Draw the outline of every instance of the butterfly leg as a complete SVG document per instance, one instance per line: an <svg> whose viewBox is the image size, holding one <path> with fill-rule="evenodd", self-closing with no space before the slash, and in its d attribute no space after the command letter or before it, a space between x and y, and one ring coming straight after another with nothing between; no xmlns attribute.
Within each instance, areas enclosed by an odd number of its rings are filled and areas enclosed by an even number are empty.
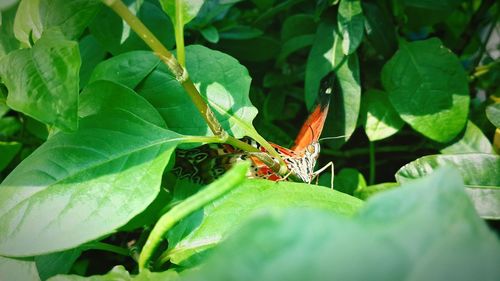
<svg viewBox="0 0 500 281"><path fill-rule="evenodd" d="M318 184L319 178L319 174L321 173L328 168L331 168L331 186L330 184L331 189L333 189L334 179L334 166L333 162L330 162L318 170L314 172L314 174L313 178L316 178L316 184Z"/></svg>

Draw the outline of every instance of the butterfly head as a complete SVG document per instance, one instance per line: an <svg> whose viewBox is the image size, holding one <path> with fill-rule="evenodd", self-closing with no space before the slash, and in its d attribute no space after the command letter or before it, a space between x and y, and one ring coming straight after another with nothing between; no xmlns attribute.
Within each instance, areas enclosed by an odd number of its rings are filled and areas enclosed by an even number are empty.
<svg viewBox="0 0 500 281"><path fill-rule="evenodd" d="M284 159L287 163L290 170L292 176L298 179L303 182L307 183L311 183L315 175L314 170L315 165L320 152L320 146L318 142L313 142L305 147L303 151L297 153L297 155L292 157L288 157Z"/></svg>

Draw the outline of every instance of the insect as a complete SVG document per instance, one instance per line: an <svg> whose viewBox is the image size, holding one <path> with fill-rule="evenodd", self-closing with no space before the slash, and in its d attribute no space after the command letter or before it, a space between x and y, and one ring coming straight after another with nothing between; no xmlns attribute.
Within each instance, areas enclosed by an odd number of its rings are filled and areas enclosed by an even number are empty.
<svg viewBox="0 0 500 281"><path fill-rule="evenodd" d="M292 148L290 149L271 143L272 147L278 152L287 166L289 173L283 176L278 174L251 153L237 149L227 144L208 144L189 150L177 149L176 154L176 162L172 172L180 179L189 179L194 182L206 184L216 179L231 167L235 162L250 159L252 163L252 167L247 176L251 178L263 178L275 181L288 180L300 181L310 183L323 171L328 168L332 168L331 186L333 187L333 163L331 162L317 171L314 168L320 152L319 138L327 116L330 98L333 91L335 75L331 73L321 80L315 108L304 123L295 140ZM257 148L263 153L267 153L266 149L250 138L246 137L241 140Z"/></svg>

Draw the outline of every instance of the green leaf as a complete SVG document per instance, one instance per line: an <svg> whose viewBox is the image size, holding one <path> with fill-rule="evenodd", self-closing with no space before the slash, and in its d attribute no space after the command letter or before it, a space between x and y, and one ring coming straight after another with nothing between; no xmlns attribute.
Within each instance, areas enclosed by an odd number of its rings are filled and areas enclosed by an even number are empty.
<svg viewBox="0 0 500 281"><path fill-rule="evenodd" d="M193 82L204 98L208 100L210 104L227 112L250 124L257 114L256 108L252 106L249 97L250 78L247 69L235 59L223 53L197 45L186 46L186 67ZM170 129L183 134L196 135L212 135L211 131L180 84L170 73L162 63L137 88L138 93L148 100L160 113ZM240 138L246 134L246 130L235 124L228 115L214 110L217 118L224 128L234 136Z"/></svg>
<svg viewBox="0 0 500 281"><path fill-rule="evenodd" d="M160 4L167 15L171 18L171 19L175 26L178 19L181 21L182 25L184 25L191 21L194 17L195 18L204 2L203 0L159 0ZM176 8L182 13L176 16ZM176 5L180 5L180 7L176 7Z"/></svg>
<svg viewBox="0 0 500 281"><path fill-rule="evenodd" d="M219 42L219 46L221 51L230 55L236 57L240 60L252 62L262 62L267 61L274 60L278 54L280 49L280 42L274 38L269 36L262 36L260 37L251 39L243 40L226 40Z"/></svg>
<svg viewBox="0 0 500 281"><path fill-rule="evenodd" d="M362 201L337 191L321 187L299 183L283 182L274 182L263 180L247 180L237 189L184 220L171 230L168 235L169 248L164 256L169 258L174 264L185 264L196 263L199 258L203 257L203 251L215 246L230 233L240 227L243 222L256 213L267 212L272 209L280 209L290 207L298 207L308 209L319 209L338 214L351 215L362 205Z"/></svg>
<svg viewBox="0 0 500 281"><path fill-rule="evenodd" d="M385 92L377 90L368 90L363 97L362 102L362 113L367 115L363 116L365 132L371 142L386 138L398 132L404 126L404 121L399 116L390 102Z"/></svg>
<svg viewBox="0 0 500 281"><path fill-rule="evenodd" d="M219 33L217 29L212 25L209 26L204 28L200 30L200 32L202 35L208 42L213 43L217 43L219 40Z"/></svg>
<svg viewBox="0 0 500 281"><path fill-rule="evenodd" d="M160 58L150 51L131 51L111 58L98 64L95 68L91 75L89 82L90 83L97 80L110 80L124 85L132 89L133 89L150 73L157 67L160 62Z"/></svg>
<svg viewBox="0 0 500 281"><path fill-rule="evenodd" d="M314 35L302 35L300 36L294 37L283 43L279 54L277 60L277 64L282 64L289 55L299 50L309 46L313 44L314 40Z"/></svg>
<svg viewBox="0 0 500 281"><path fill-rule="evenodd" d="M458 173L449 169L443 169L432 175L370 199L355 217L347 218L318 210L286 209L271 213L263 213L242 227L225 242L213 251L207 261L200 268L185 275L185 280L261 280L439 280L451 278L457 280L473 280L480 276L484 280L494 280L500 275L500 244L498 238L476 214L465 192Z"/></svg>
<svg viewBox="0 0 500 281"><path fill-rule="evenodd" d="M10 173L0 186L0 240L0 255L27 256L44 254L69 249L113 232L147 207L154 199L159 191L162 173L175 147L182 139L179 135L157 126L149 120L142 119L137 113L155 109L139 96L123 86L116 85L114 89L116 104L103 104L97 107L96 102L109 88L96 86L93 91L82 94L82 105L91 104L98 108L97 112L82 119L80 128L74 133L57 133L37 149ZM110 84L102 80L100 84ZM106 102L106 98L102 98L102 102Z"/></svg>
<svg viewBox="0 0 500 281"><path fill-rule="evenodd" d="M105 58L106 52L100 45L93 35L87 35L80 40L79 45L80 54L82 63L79 74L80 80L79 86L82 88L89 82L90 76L92 72L96 66L100 62Z"/></svg>
<svg viewBox="0 0 500 281"><path fill-rule="evenodd" d="M16 7L13 7L8 10L4 11L3 10L0 14L0 59L7 54L12 51L19 48L19 41L15 39L13 28L16 11Z"/></svg>
<svg viewBox="0 0 500 281"><path fill-rule="evenodd" d="M2 171L12 160L20 150L22 146L22 144L18 142L4 142L0 141L0 156L1 154L0 161L0 171Z"/></svg>
<svg viewBox="0 0 500 281"><path fill-rule="evenodd" d="M341 0L339 5L338 12L338 18L339 31L342 35L343 40L342 43L342 49L344 54L348 55L354 52L358 47L361 42L363 37L364 27L364 18L363 14L360 0Z"/></svg>
<svg viewBox="0 0 500 281"><path fill-rule="evenodd" d="M39 39L43 32L52 27L58 27L67 39L77 39L95 16L101 7L100 1L96 0L74 0L70 1L62 0L22 0L19 6L14 27L16 38L27 46L31 45L31 38L35 42Z"/></svg>
<svg viewBox="0 0 500 281"><path fill-rule="evenodd" d="M145 270L139 274L134 276L129 273L122 265L115 266L114 268L107 273L103 275L94 275L89 277L85 277L74 275L58 275L49 279L49 281L118 281L116 280L123 281L176 281L180 280L179 274L175 270L170 270L162 272L150 272L149 270Z"/></svg>
<svg viewBox="0 0 500 281"><path fill-rule="evenodd" d="M315 33L317 26L313 16L308 14L296 14L289 17L283 22L283 26L281 30L281 42L285 42L295 37L311 34Z"/></svg>
<svg viewBox="0 0 500 281"><path fill-rule="evenodd" d="M331 71L335 71L340 89L336 87L330 104L331 104L323 135L328 136L343 136L343 139L329 142L337 145L341 144L350 137L356 127L360 106L361 93L358 58L355 53L349 56L345 56L342 51L342 46L341 37L335 29L335 24L324 20L319 26L317 31L315 40L307 61L305 79L305 100L308 108L312 107L318 94L319 83L322 78Z"/></svg>
<svg viewBox="0 0 500 281"><path fill-rule="evenodd" d="M239 25L235 25L237 26L232 26L228 28L221 29L219 33L220 33L220 38L225 39L242 40L255 38L260 36L263 34L262 30L255 28L247 26Z"/></svg>
<svg viewBox="0 0 500 281"><path fill-rule="evenodd" d="M0 256L0 280L21 281L28 281L26 280L35 281L40 280L35 263L35 262L27 260L23 260L13 259L5 257Z"/></svg>
<svg viewBox="0 0 500 281"><path fill-rule="evenodd" d="M386 59L390 58L393 55L397 48L397 43L395 27L392 21L392 15L376 4L378 3L371 3L366 1L362 1L362 7L365 19L365 24L366 36L369 41L376 51L382 55Z"/></svg>
<svg viewBox="0 0 500 281"><path fill-rule="evenodd" d="M486 115L487 117L490 121L496 128L500 128L500 103L496 103L491 105L486 108Z"/></svg>
<svg viewBox="0 0 500 281"><path fill-rule="evenodd" d="M488 139L479 128L470 121L468 121L466 128L463 134L459 138L440 150L441 153L446 154L476 153L494 153L493 147Z"/></svg>
<svg viewBox="0 0 500 281"><path fill-rule="evenodd" d="M6 10L10 8L15 5L18 1L19 0L3 0L0 4L0 10L2 13Z"/></svg>
<svg viewBox="0 0 500 281"><path fill-rule="evenodd" d="M367 186L363 186L354 191L354 196L363 200L365 200L374 195L378 193L398 187L399 187L399 184L394 182L385 182L387 183L383 183Z"/></svg>
<svg viewBox="0 0 500 281"><path fill-rule="evenodd" d="M434 38L426 40L403 44L398 51L382 69L382 81L391 102L402 119L414 129L431 139L440 142L448 142L458 135L466 124L470 99L469 94L467 76L457 57L451 51L444 47L439 39Z"/></svg>
<svg viewBox="0 0 500 281"><path fill-rule="evenodd" d="M64 130L74 130L78 127L77 112L78 102L80 57L77 42L66 40L58 30L47 30L32 49L17 50L2 58L0 65L0 75L9 90L7 98L7 105L13 109L30 116L42 122Z"/></svg>
<svg viewBox="0 0 500 281"><path fill-rule="evenodd" d="M0 119L0 137L10 137L15 134L21 129L21 125L19 121L19 120L14 117L10 116L7 117L1 118Z"/></svg>
<svg viewBox="0 0 500 281"><path fill-rule="evenodd" d="M353 195L355 191L366 187L366 181L364 177L358 170L350 168L344 168L335 176L334 181L334 188L339 191L346 193L350 195Z"/></svg>
<svg viewBox="0 0 500 281"><path fill-rule="evenodd" d="M473 202L476 210L479 216L485 219L496 220L500 220L500 189L499 185L494 187L471 187L465 190Z"/></svg>
<svg viewBox="0 0 500 281"><path fill-rule="evenodd" d="M81 254L82 250L78 248L69 250L41 256L36 256L34 259L41 279L46 280L49 278L58 274L67 274L70 270L73 264L76 260Z"/></svg>

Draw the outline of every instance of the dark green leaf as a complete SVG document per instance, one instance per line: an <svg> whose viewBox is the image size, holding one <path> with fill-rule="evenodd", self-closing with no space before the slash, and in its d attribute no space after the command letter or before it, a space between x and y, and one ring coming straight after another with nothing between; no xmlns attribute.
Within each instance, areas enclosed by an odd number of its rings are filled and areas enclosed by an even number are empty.
<svg viewBox="0 0 500 281"><path fill-rule="evenodd" d="M338 14L338 19L339 31L342 35L342 49L344 54L348 55L354 52L362 41L364 29L364 19L360 0L341 0L339 5Z"/></svg>
<svg viewBox="0 0 500 281"><path fill-rule="evenodd" d="M46 280L49 278L58 274L67 274L70 270L73 264L76 260L81 254L82 250L78 248L73 249L62 252L59 252L51 254L41 256L37 256L34 258L41 280Z"/></svg>
<svg viewBox="0 0 500 281"><path fill-rule="evenodd" d="M366 187L366 182L364 177L358 170L350 168L344 168L335 176L334 181L334 188L339 191L352 195L354 194L356 190L362 189Z"/></svg>
<svg viewBox="0 0 500 281"><path fill-rule="evenodd" d="M186 24L192 20L198 13L200 9L204 2L204 0L182 0L178 1L174 0L159 0L162 7L165 12L170 18L172 22L173 22L175 26L178 19L181 21L182 26ZM180 15L176 16L176 9L180 10ZM180 7L175 6L180 4Z"/></svg>
<svg viewBox="0 0 500 281"><path fill-rule="evenodd" d="M35 263L35 262L27 260L23 260L13 259L5 257L0 256L0 280L22 281L29 280L37 281L40 280Z"/></svg>
<svg viewBox="0 0 500 281"><path fill-rule="evenodd" d="M186 48L186 67L192 80L203 96L208 99L210 104L219 108L241 119L250 124L258 112L252 105L248 97L249 93L250 79L247 69L236 60L228 55L197 45L191 45ZM170 129L183 134L196 135L206 135L211 133L207 125L179 83L169 72L164 65L160 64L158 68L149 75L138 88L138 92L157 108ZM226 130L236 137L242 137L247 132L232 121L229 115L214 110L218 119Z"/></svg>
<svg viewBox="0 0 500 281"><path fill-rule="evenodd" d="M89 83L99 80L110 80L124 85L132 89L133 89L150 73L155 69L160 62L160 60L152 51L132 51L111 58L98 64L92 73L90 78Z"/></svg>
<svg viewBox="0 0 500 281"><path fill-rule="evenodd" d="M1 118L0 119L0 137L10 137L16 133L21 129L21 125L19 121L19 120L14 117L10 116L7 117Z"/></svg>
<svg viewBox="0 0 500 281"><path fill-rule="evenodd" d="M500 128L500 103L496 103L491 105L486 108L486 115L490 121L496 128Z"/></svg>
<svg viewBox="0 0 500 281"><path fill-rule="evenodd" d="M209 26L204 28L200 30L201 33L204 38L208 41L212 43L217 43L219 40L219 33L217 29L212 25Z"/></svg>
<svg viewBox="0 0 500 281"><path fill-rule="evenodd" d="M365 17L365 26L367 38L376 50L386 59L390 58L397 49L397 43L395 27L391 20L391 15L384 10L375 3L371 3L366 1L362 1L363 12Z"/></svg>
<svg viewBox="0 0 500 281"><path fill-rule="evenodd" d="M295 37L311 34L315 33L317 26L314 20L314 16L307 14L296 14L289 17L283 22L283 26L281 30L281 41L285 42Z"/></svg>
<svg viewBox="0 0 500 281"><path fill-rule="evenodd" d="M0 75L9 90L7 105L13 109L21 112L49 125L53 125L64 130L74 130L78 127L77 112L78 102L80 57L77 42L65 40L61 33L55 30L47 30L32 49L17 50L2 58L0 65Z"/></svg>
<svg viewBox="0 0 500 281"><path fill-rule="evenodd" d="M225 39L242 40L255 38L260 36L264 33L259 29L247 26L234 26L229 28L223 29L220 30L220 38Z"/></svg>
<svg viewBox="0 0 500 281"><path fill-rule="evenodd" d="M13 7L8 10L0 12L0 21L1 25L0 32L0 59L11 51L19 48L19 41L17 41L14 35L13 28L16 11L15 7Z"/></svg>
<svg viewBox="0 0 500 281"><path fill-rule="evenodd" d="M222 51L239 59L248 61L253 62L262 62L271 60L276 58L279 52L280 47L280 43L275 39L266 35L261 37L244 40L226 40L219 42L220 48Z"/></svg>
<svg viewBox="0 0 500 281"><path fill-rule="evenodd" d="M278 56L277 61L278 64L282 64L289 55L301 49L309 46L313 44L314 40L314 35L304 35L300 36L294 37L284 43L281 48L280 52Z"/></svg>
<svg viewBox="0 0 500 281"><path fill-rule="evenodd" d="M445 0L441 1L423 0L404 0L403 3L404 3L405 13L408 21L408 25L412 27L428 26L440 22L444 21L451 13L465 1L461 0Z"/></svg>
<svg viewBox="0 0 500 281"><path fill-rule="evenodd" d="M349 56L345 56L342 51L342 41L340 36L335 29L335 24L325 21L320 24L317 31L315 40L307 61L305 81L305 99L307 107L311 108L318 94L319 84L320 81L328 72L335 71L340 89L336 87L333 94L329 114L326 123L323 135L328 136L343 136L343 138L330 143L341 144L350 137L356 127L360 106L361 93L358 58L355 53Z"/></svg>
<svg viewBox="0 0 500 281"><path fill-rule="evenodd" d="M465 192L458 173L449 169L443 169L432 175L370 199L355 217L347 218L318 210L288 209L263 213L241 228L223 244L212 252L208 260L197 270L187 274L183 280L261 280L290 280L442 280L450 277L456 280L475 280L479 275L481 280L496 280L500 273L500 244L498 238L476 214Z"/></svg>
<svg viewBox="0 0 500 281"><path fill-rule="evenodd" d="M428 40L402 44L400 49L383 68L382 75L382 81L391 102L402 119L416 130L431 139L440 142L448 142L458 135L466 124L470 99L469 94L466 74L459 60L451 51L444 47L439 39L434 38Z"/></svg>
<svg viewBox="0 0 500 281"><path fill-rule="evenodd" d="M0 141L0 156L1 154L0 161L0 171L2 171L12 160L20 150L22 146L22 144L18 142L4 142Z"/></svg>
<svg viewBox="0 0 500 281"><path fill-rule="evenodd" d="M494 153L493 147L488 139L479 128L470 121L468 121L466 128L463 134L459 138L440 150L441 153L446 154L476 153Z"/></svg>
<svg viewBox="0 0 500 281"><path fill-rule="evenodd" d="M240 187L216 202L207 206L199 212L193 214L171 230L168 235L169 239L169 248L167 255L174 264L188 264L196 261L200 256L194 255L216 245L231 232L240 227L242 222L257 212L267 212L271 209L293 207L321 209L329 212L347 215L351 215L361 206L362 201L334 190L311 185L285 182L274 182L262 180L247 180Z"/></svg>
<svg viewBox="0 0 500 281"><path fill-rule="evenodd" d="M96 65L100 62L105 58L106 52L100 45L97 41L94 36L88 35L80 40L79 45L80 55L82 63L79 74L80 80L80 88L82 88L88 83L91 74Z"/></svg>
<svg viewBox="0 0 500 281"><path fill-rule="evenodd" d="M443 155L431 155L422 157L402 167L396 174L396 178L398 182L405 182L411 179L419 178L424 176L443 166L453 166L458 169L467 186L500 186L500 156L492 154L472 153L463 153L465 154Z"/></svg>
<svg viewBox="0 0 500 281"><path fill-rule="evenodd" d="M370 141L380 140L388 137L398 132L403 127L404 123L390 102L385 92L377 90L368 90L363 97L362 101L364 110L362 114L366 114L363 118L365 131Z"/></svg>
<svg viewBox="0 0 500 281"><path fill-rule="evenodd" d="M115 88L116 99L121 103L101 105L97 113L83 118L79 130L73 133L57 133L25 159L0 185L0 231L0 254L12 256L28 256L44 254L68 249L111 233L128 222L132 218L146 208L158 194L162 173L177 143L183 139L178 135L157 126L149 120L142 119L136 112L155 109L138 95L121 85L121 92L118 96L119 88ZM92 104L109 89L96 87L94 91L82 94L82 105ZM134 105L130 109L124 105Z"/></svg>
<svg viewBox="0 0 500 281"><path fill-rule="evenodd" d="M14 29L16 37L25 45L30 46L30 39L37 41L44 31L52 27L58 27L67 38L72 39L77 39L92 20L98 12L101 7L100 0L74 0L70 1L62 0L22 0L19 6Z"/></svg>

